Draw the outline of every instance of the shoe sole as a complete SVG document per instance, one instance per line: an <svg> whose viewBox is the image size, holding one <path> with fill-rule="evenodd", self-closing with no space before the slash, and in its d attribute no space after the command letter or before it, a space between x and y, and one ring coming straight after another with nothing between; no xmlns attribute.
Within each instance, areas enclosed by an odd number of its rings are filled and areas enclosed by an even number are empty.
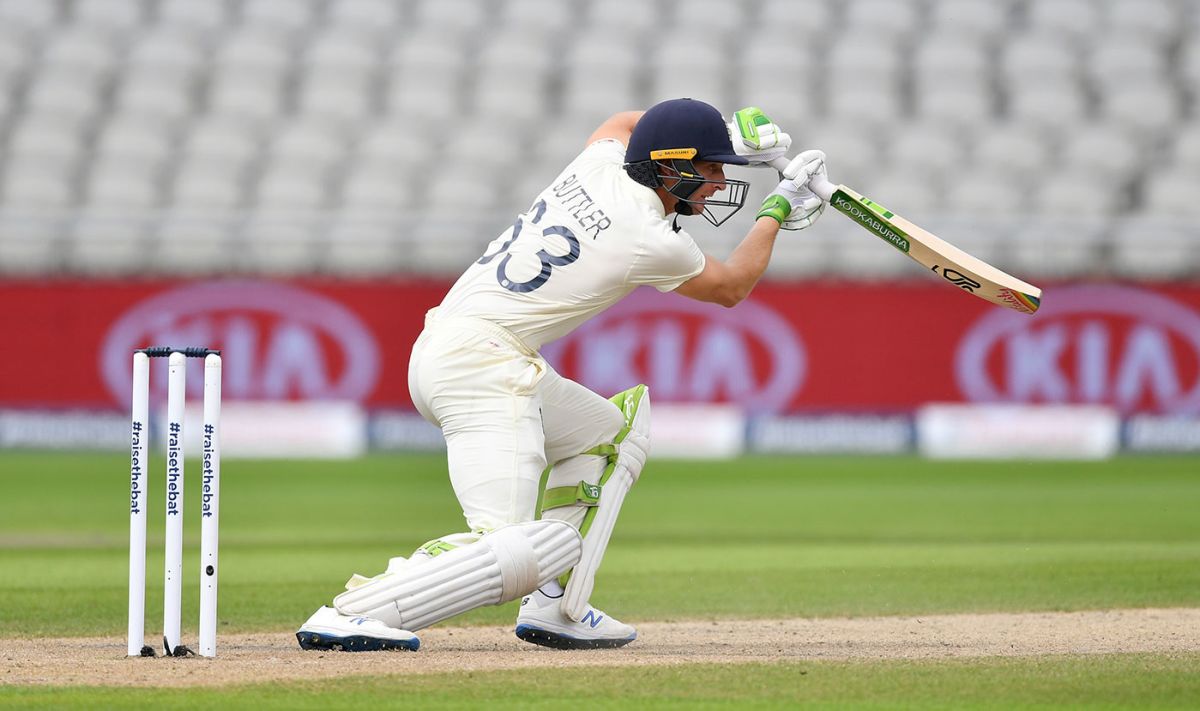
<svg viewBox="0 0 1200 711"><path fill-rule="evenodd" d="M636 639L636 634L628 638L618 639L584 639L571 637L557 633L526 625L517 625L515 632L516 636L524 641L537 645L562 650L615 648L624 646Z"/></svg>
<svg viewBox="0 0 1200 711"><path fill-rule="evenodd" d="M297 632L296 636L302 649L309 650L339 651L350 652L389 651L393 650L404 651L417 651L420 643L418 639L406 640L390 640L359 635L345 636L338 636L312 632Z"/></svg>

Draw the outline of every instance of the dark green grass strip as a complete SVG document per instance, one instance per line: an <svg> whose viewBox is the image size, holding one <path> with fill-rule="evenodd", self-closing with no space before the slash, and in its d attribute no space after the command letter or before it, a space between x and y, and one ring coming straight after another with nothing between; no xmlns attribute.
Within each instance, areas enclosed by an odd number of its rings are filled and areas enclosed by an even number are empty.
<svg viewBox="0 0 1200 711"><path fill-rule="evenodd" d="M890 708L963 709L1188 709L1200 705L1200 654L1140 655L880 662L820 662L660 667L544 669L407 676L364 677L204 689L42 688L0 688L0 707L117 709L136 708L178 709L201 708L311 709L322 708L518 709L611 708L647 709Z"/></svg>

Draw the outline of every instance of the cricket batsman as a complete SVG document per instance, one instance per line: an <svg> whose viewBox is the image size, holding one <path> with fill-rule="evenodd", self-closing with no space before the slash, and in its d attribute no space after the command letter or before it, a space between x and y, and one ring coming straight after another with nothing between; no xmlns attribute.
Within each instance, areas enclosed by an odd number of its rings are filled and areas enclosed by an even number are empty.
<svg viewBox="0 0 1200 711"><path fill-rule="evenodd" d="M419 648L416 631L472 609L522 598L514 632L532 644L566 649L619 647L636 639L636 630L590 605L595 578L624 499L640 475L650 450L650 396L642 384L607 399L556 373L538 352L643 285L731 308L747 297L767 267L779 229L801 230L818 220L825 203L805 186L813 175L825 175L824 153L807 150L789 163L774 191L764 201L752 228L725 262L703 253L676 218L698 214L718 226L743 206L749 183L724 177L724 165L763 165L786 154L792 139L757 108L742 109L728 123L714 107L695 99L661 102L644 112L615 113L588 138L585 148L456 282L439 306L429 311L408 365L411 400L424 417L441 428L447 444L449 477L469 530L430 540L407 558L391 558L384 573L368 578L355 574L331 605L319 609L296 633L302 648L354 651ZM544 492L538 489L549 466Z"/></svg>

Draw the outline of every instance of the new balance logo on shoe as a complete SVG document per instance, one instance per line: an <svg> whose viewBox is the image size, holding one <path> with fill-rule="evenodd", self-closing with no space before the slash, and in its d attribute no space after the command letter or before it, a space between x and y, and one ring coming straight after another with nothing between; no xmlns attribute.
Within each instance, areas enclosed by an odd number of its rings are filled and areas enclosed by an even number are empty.
<svg viewBox="0 0 1200 711"><path fill-rule="evenodd" d="M603 615L596 615L594 610L588 610L581 621L581 623L588 623L592 629L596 628L604 617Z"/></svg>

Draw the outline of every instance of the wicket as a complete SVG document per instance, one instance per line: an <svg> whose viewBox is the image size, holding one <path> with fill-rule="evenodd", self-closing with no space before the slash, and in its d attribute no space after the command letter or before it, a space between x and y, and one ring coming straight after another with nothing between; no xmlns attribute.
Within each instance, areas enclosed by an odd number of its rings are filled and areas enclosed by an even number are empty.
<svg viewBox="0 0 1200 711"><path fill-rule="evenodd" d="M195 653L181 643L181 594L184 496L184 414L187 358L204 358L204 367L200 580L199 655L207 657L216 656L217 582L220 459L219 426L221 399L221 351L202 348L155 347L136 350L133 356L130 491L130 538L128 656L155 656L153 648L145 644L144 628L145 602L146 508L148 490L149 390L149 358L168 357L168 377L166 440L167 447L165 496L164 653L168 656L185 656Z"/></svg>

